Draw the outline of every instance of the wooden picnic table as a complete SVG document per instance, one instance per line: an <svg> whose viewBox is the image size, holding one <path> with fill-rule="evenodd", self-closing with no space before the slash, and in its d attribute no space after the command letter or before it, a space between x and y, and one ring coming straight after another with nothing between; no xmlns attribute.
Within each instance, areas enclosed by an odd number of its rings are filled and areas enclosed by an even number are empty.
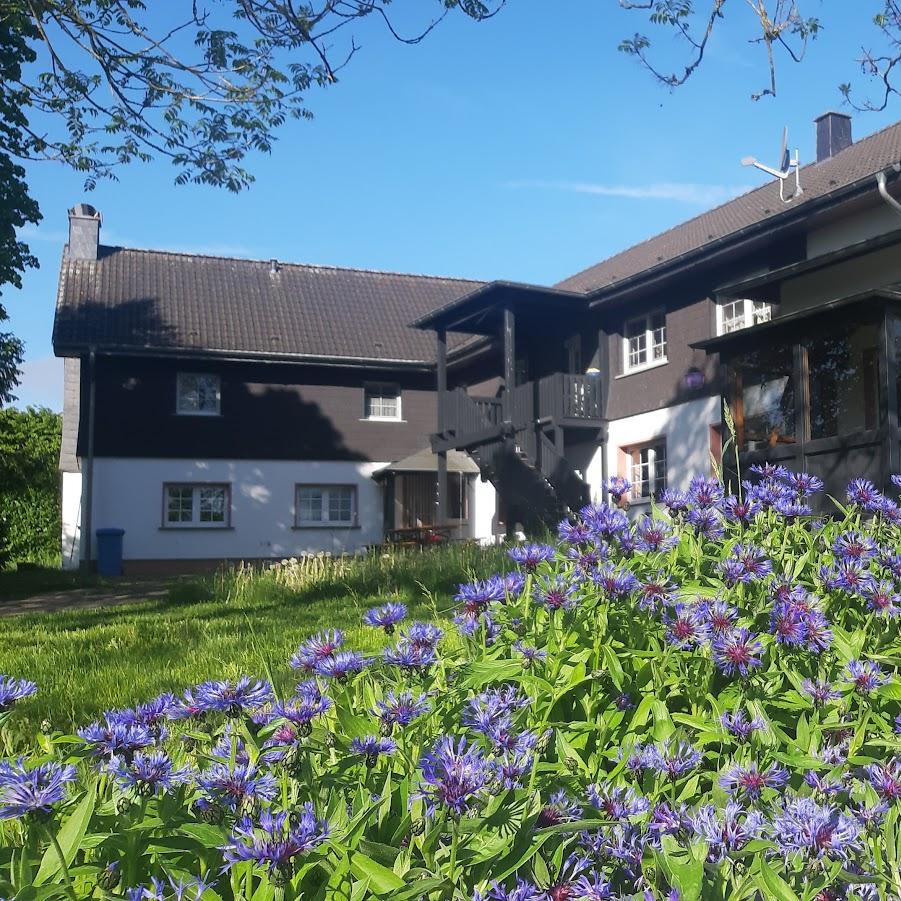
<svg viewBox="0 0 901 901"><path fill-rule="evenodd" d="M427 548L447 544L452 538L451 528L434 526L423 526L419 527L396 528L386 531L385 542L390 545L398 547L408 547Z"/></svg>

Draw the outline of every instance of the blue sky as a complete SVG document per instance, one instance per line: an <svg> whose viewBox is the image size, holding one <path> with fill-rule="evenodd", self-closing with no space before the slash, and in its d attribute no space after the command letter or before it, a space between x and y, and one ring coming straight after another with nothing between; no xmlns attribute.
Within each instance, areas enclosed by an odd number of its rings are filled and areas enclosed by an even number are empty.
<svg viewBox="0 0 901 901"><path fill-rule="evenodd" d="M122 168L118 179L86 194L79 176L49 162L29 166L29 181L45 217L39 228L24 231L42 267L26 275L22 290L3 292L13 331L26 341L26 373L18 392L21 404L61 405L61 363L53 359L50 341L59 261L66 236L66 208L84 199L103 211L103 243L424 273L552 283L759 183L765 176L738 164L749 153L776 164L783 124L805 163L815 156L813 117L840 104L839 82L853 79L860 46L873 42L870 22L880 0L821 4L826 28L801 67L782 61L778 97L753 102L749 95L766 83L762 52L747 41L752 20L741 3L709 48L708 59L694 79L674 93L660 86L633 60L617 51L618 42L643 24L612 0L514 0L493 20L479 24L453 16L418 47L397 45L372 20L356 32L362 48L335 87L308 96L315 120L288 124L272 154L250 159L257 183L240 195L198 186L175 187L173 169L164 162ZM882 113L854 116L855 139L893 122L901 105ZM426 0L395 0L399 21L411 29ZM675 50L671 36L660 34L659 49L666 57Z"/></svg>

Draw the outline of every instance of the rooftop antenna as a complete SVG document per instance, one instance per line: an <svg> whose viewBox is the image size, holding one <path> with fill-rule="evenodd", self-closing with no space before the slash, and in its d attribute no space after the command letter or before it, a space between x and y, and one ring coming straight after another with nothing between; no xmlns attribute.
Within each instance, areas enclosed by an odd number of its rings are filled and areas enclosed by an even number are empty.
<svg viewBox="0 0 901 901"><path fill-rule="evenodd" d="M743 166L753 166L780 180L780 197L783 203L789 203L794 199L800 196L803 192L800 182L800 164L799 151L795 149L793 157L788 148L788 129L786 125L783 134L780 156L779 170L759 162L756 158L750 156L743 158L741 162ZM791 176L794 171L795 188L794 193L789 197L785 197L785 188L786 182Z"/></svg>

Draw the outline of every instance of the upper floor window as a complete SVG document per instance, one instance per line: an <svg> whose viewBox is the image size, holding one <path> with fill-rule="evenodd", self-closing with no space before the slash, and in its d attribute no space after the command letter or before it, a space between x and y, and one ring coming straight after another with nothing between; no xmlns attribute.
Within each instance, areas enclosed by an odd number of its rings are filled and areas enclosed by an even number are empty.
<svg viewBox="0 0 901 901"><path fill-rule="evenodd" d="M666 444L665 440L660 439L649 444L628 449L626 453L631 465L631 479L632 485L631 496L633 501L648 500L659 495L666 487L667 477L666 450Z"/></svg>
<svg viewBox="0 0 901 901"><path fill-rule="evenodd" d="M230 522L230 486L226 484L168 484L164 486L164 515L163 526L167 528L204 527L227 527Z"/></svg>
<svg viewBox="0 0 901 901"><path fill-rule="evenodd" d="M667 356L666 318L664 311L656 311L647 315L627 321L624 328L623 372L627 373L651 366L666 362Z"/></svg>
<svg viewBox="0 0 901 901"><path fill-rule="evenodd" d="M356 487L352 485L318 485L298 484L296 488L295 508L296 512L296 526L301 527L324 526L353 526L357 521Z"/></svg>
<svg viewBox="0 0 901 901"><path fill-rule="evenodd" d="M366 385L364 389L364 418L375 420L392 420L396 421L401 419L401 393L399 385L391 383L372 383Z"/></svg>
<svg viewBox="0 0 901 901"><path fill-rule="evenodd" d="M191 415L220 415L220 379L218 375L194 373L178 373L177 380L177 390L176 409L178 414Z"/></svg>
<svg viewBox="0 0 901 901"><path fill-rule="evenodd" d="M770 321L772 317L772 305L765 302L748 299L738 299L717 304L717 332L721 335L733 332L748 327Z"/></svg>

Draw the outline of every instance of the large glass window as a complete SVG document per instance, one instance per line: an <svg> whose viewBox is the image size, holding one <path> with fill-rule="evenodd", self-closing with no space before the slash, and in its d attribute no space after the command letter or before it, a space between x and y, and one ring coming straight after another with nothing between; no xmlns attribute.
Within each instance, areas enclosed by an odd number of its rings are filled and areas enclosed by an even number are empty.
<svg viewBox="0 0 901 901"><path fill-rule="evenodd" d="M400 387L396 384L371 383L365 386L364 393L364 415L366 419L379 420L401 420L401 396Z"/></svg>
<svg viewBox="0 0 901 901"><path fill-rule="evenodd" d="M772 308L769 303L748 299L738 299L724 302L718 305L718 333L722 335L755 325L770 321L772 317Z"/></svg>
<svg viewBox="0 0 901 901"><path fill-rule="evenodd" d="M795 398L793 380L793 353L791 345L776 345L743 355L732 363L734 375L733 392L731 400L739 448L746 451L766 448L795 442Z"/></svg>
<svg viewBox="0 0 901 901"><path fill-rule="evenodd" d="M647 445L631 448L626 451L631 464L631 477L632 487L631 496L633 500L648 499L655 497L666 488L666 445L665 440L659 440Z"/></svg>
<svg viewBox="0 0 901 901"><path fill-rule="evenodd" d="M624 373L641 369L653 365L666 362L667 354L667 338L665 312L659 311L626 322L624 327L623 350L623 369Z"/></svg>
<svg viewBox="0 0 901 901"><path fill-rule="evenodd" d="M296 485L296 523L297 527L318 526L348 526L356 524L356 487L351 485Z"/></svg>
<svg viewBox="0 0 901 901"><path fill-rule="evenodd" d="M230 486L225 484L166 484L164 488L164 528L191 527L226 527L230 524L229 509Z"/></svg>
<svg viewBox="0 0 901 901"><path fill-rule="evenodd" d="M863 324L813 339L807 343L810 396L810 438L815 439L846 435L879 427L879 378L878 345L879 328L874 324Z"/></svg>

